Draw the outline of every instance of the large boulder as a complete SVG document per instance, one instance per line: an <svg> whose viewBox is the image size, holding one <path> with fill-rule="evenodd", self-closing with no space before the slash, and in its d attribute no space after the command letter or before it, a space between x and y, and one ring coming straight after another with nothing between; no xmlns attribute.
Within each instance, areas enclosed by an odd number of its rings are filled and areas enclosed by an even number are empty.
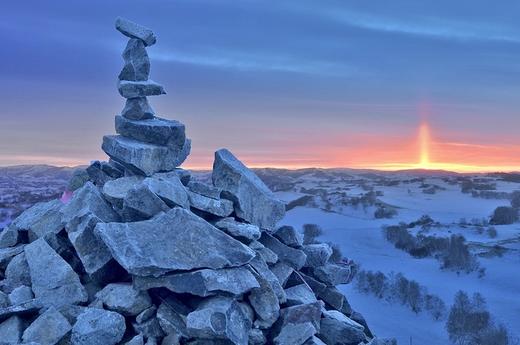
<svg viewBox="0 0 520 345"><path fill-rule="evenodd" d="M103 141L102 148L106 154L129 170L139 174L150 176L157 172L167 171L171 171L182 164L187 157L191 149L191 142L187 139L181 149L172 149L168 147L141 142L134 139L116 135L103 136Z"/></svg>
<svg viewBox="0 0 520 345"><path fill-rule="evenodd" d="M225 339L236 345L248 345L249 330L251 329L251 321L244 309L236 300L228 297L216 296L206 300L194 311L187 315L187 330L193 337L207 339Z"/></svg>
<svg viewBox="0 0 520 345"><path fill-rule="evenodd" d="M52 306L57 307L68 304L74 304L87 301L87 294L85 289L82 285L78 276L67 262L52 249L43 238L38 240L27 245L24 249L26 258L29 268L32 284L32 289L37 299L41 301L46 306Z"/></svg>
<svg viewBox="0 0 520 345"><path fill-rule="evenodd" d="M149 79L150 69L150 61L143 41L139 39L130 39L128 42L126 47L122 54L125 64L118 77L120 80L139 81L143 81Z"/></svg>
<svg viewBox="0 0 520 345"><path fill-rule="evenodd" d="M187 273L179 273L166 275L159 277L144 277L134 276L134 286L139 289L146 290L153 288L164 287L175 293L187 293L204 297L220 293L228 293L234 295L240 295L248 292L252 289L260 287L258 282L248 269L244 267L238 267L234 268L228 268L215 270L209 269L204 269Z"/></svg>
<svg viewBox="0 0 520 345"><path fill-rule="evenodd" d="M98 224L95 230L112 252L114 258L129 272L136 275L160 275L173 270L190 270L204 268L217 269L227 267L241 266L249 262L255 254L251 249L216 228L201 218L184 209L176 207L166 213L162 213L150 220L131 223L114 223Z"/></svg>
<svg viewBox="0 0 520 345"><path fill-rule="evenodd" d="M24 331L22 339L26 343L34 342L43 345L55 345L70 331L72 327L66 318L59 312L53 308L50 308L31 323L31 325Z"/></svg>
<svg viewBox="0 0 520 345"><path fill-rule="evenodd" d="M72 329L71 341L73 345L115 345L121 340L126 330L125 319L123 316L115 312L94 308L88 308L78 316L77 320Z"/></svg>
<svg viewBox="0 0 520 345"><path fill-rule="evenodd" d="M262 228L270 230L274 229L276 224L285 215L285 206L283 202L276 198L266 185L249 169L241 162L229 151L225 149L221 149L215 153L215 160L213 166L212 180L215 186L221 188L235 204L235 209L237 216L245 220Z"/></svg>

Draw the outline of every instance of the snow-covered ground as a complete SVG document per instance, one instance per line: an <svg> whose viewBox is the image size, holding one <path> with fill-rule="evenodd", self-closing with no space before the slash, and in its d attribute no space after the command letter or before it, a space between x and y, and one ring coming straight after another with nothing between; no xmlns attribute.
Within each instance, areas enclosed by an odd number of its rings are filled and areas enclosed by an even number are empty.
<svg viewBox="0 0 520 345"><path fill-rule="evenodd" d="M376 219L373 214L373 207L357 208L350 206L325 210L319 201L296 207L288 212L282 223L300 228L306 223L315 223L323 227L324 233L320 239L340 245L345 256L361 264L361 269L385 272L399 272L428 288L429 292L443 299L449 310L456 291L463 290L469 293L480 292L486 299L489 311L494 315L497 321L505 324L514 338L520 337L520 223L496 226L497 238L490 238L486 232L478 232L476 225L459 226L459 220L464 217L468 223L474 220L488 219L496 207L509 205L509 199L487 199L472 197L471 193L462 193L460 184L447 183L445 177L430 177L420 181L394 185L376 182L377 178L365 177L362 184L380 192L377 200L397 208L397 215L390 219ZM428 235L445 237L455 233L465 235L474 254L488 251L496 244L506 248L502 256L477 256L480 266L486 269L485 277L479 277L476 272L467 274L441 269L439 261L433 258L415 258L403 251L396 248L383 237L382 226L414 221L426 214L442 225L426 231ZM351 284L342 287L353 308L362 312L377 335L387 337L395 337L402 344L419 344L444 345L450 343L445 328L445 320L436 321L427 313L416 314L406 307L381 300L374 296L362 294ZM345 186L347 196L363 194L363 188L353 188L350 181L327 178L317 179L299 178L293 181L294 186L292 191L276 192L287 202L291 193L297 198L301 193L301 188L323 188L330 192L336 192ZM509 193L520 188L520 184L499 181L496 189ZM435 194L423 194L424 184L440 186ZM391 179L407 180L402 176L391 175Z"/></svg>

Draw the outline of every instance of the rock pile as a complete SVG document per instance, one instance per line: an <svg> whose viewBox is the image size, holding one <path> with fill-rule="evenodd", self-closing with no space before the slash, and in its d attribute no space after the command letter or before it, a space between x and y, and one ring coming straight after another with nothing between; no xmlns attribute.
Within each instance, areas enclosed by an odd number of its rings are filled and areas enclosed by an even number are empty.
<svg viewBox="0 0 520 345"><path fill-rule="evenodd" d="M325 243L304 244L300 233L290 226L276 227L286 208L256 175L226 149L216 151L211 185L193 180L188 171L178 168L189 153L190 142L181 123L156 118L145 97L164 93L162 86L148 80L150 65L145 48L157 42L155 36L149 29L119 18L115 27L130 39L123 55L125 65L119 77L119 92L128 100L122 114L116 117L117 136L104 136L103 148L112 160L108 162L96 162L73 177L69 186L74 192L70 200L57 200L36 205L23 213L0 236L0 344L72 344L76 345L211 344L259 345L264 344L391 344L374 338L362 316L351 308L346 298L334 287L353 279L349 264L331 261L332 249Z"/></svg>

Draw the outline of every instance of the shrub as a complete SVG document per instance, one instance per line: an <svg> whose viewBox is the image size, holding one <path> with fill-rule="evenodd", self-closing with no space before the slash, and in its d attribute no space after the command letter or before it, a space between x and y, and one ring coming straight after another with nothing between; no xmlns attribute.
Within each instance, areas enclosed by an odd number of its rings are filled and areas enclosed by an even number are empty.
<svg viewBox="0 0 520 345"><path fill-rule="evenodd" d="M395 208L383 205L380 205L376 210L374 213L374 217L377 219L387 218L391 218L397 214L397 212Z"/></svg>
<svg viewBox="0 0 520 345"><path fill-rule="evenodd" d="M333 244L329 243L332 249L332 254L329 260L334 263L339 263L343 261L343 255L340 246L336 244Z"/></svg>
<svg viewBox="0 0 520 345"><path fill-rule="evenodd" d="M516 209L519 209L520 207L520 191L515 191L512 193L511 200L511 206Z"/></svg>
<svg viewBox="0 0 520 345"><path fill-rule="evenodd" d="M487 233L490 238L496 238L497 236L497 231L495 227L492 226L487 229Z"/></svg>
<svg viewBox="0 0 520 345"><path fill-rule="evenodd" d="M316 237L320 236L323 232L321 228L321 227L316 224L305 224L303 225L304 239L304 244L311 244L315 242Z"/></svg>
<svg viewBox="0 0 520 345"><path fill-rule="evenodd" d="M490 221L491 224L498 225L504 225L511 224L517 221L518 219L518 210L512 207L504 206L500 206L495 209L492 217Z"/></svg>

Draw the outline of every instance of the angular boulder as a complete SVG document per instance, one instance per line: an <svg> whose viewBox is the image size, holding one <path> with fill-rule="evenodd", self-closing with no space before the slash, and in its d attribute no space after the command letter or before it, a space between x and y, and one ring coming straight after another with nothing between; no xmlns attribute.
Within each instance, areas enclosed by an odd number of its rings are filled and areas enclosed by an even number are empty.
<svg viewBox="0 0 520 345"><path fill-rule="evenodd" d="M158 214L158 213L167 211L170 209L162 199L150 190L148 186L144 184L140 184L129 190L123 202L122 216L125 221L135 221L148 219Z"/></svg>
<svg viewBox="0 0 520 345"><path fill-rule="evenodd" d="M156 43L156 37L152 30L148 28L136 23L121 17L117 17L115 25L116 29L126 36L130 38L136 38L142 40L146 46L150 46Z"/></svg>
<svg viewBox="0 0 520 345"><path fill-rule="evenodd" d="M34 342L43 345L53 345L58 343L72 328L72 327L66 318L59 312L53 308L50 308L33 321L29 327L24 331L22 339L26 343Z"/></svg>
<svg viewBox="0 0 520 345"><path fill-rule="evenodd" d="M191 207L198 210L220 217L226 217L230 215L233 211L233 204L230 200L222 199L218 200L214 199L195 193L188 191L189 202Z"/></svg>
<svg viewBox="0 0 520 345"><path fill-rule="evenodd" d="M278 331L273 339L275 344L283 345L286 344L292 344L297 345L302 344L320 331L320 322L323 306L322 302L318 301L313 303L293 306L285 308L281 310L280 318L276 325Z"/></svg>
<svg viewBox="0 0 520 345"><path fill-rule="evenodd" d="M306 284L299 284L286 289L285 288L285 292L287 299L286 304L289 306L312 303L317 301L316 297L314 293L310 287Z"/></svg>
<svg viewBox="0 0 520 345"><path fill-rule="evenodd" d="M140 291L133 288L132 284L128 283L114 283L109 284L96 294L96 297L102 302L106 309L117 312L125 316L135 316L152 306L152 302L151 298L146 291Z"/></svg>
<svg viewBox="0 0 520 345"><path fill-rule="evenodd" d="M138 81L134 81L120 80L118 83L118 90L121 96L125 98L137 98L151 96L166 94L163 86L157 83L152 80Z"/></svg>
<svg viewBox="0 0 520 345"><path fill-rule="evenodd" d="M103 136L103 141L102 148L106 154L116 161L123 165L128 169L138 174L142 174L147 176L151 176L155 173L165 171L171 171L182 164L187 157L191 149L191 142L187 139L181 150L173 150L167 147L142 142L121 136L112 136Z"/></svg>
<svg viewBox="0 0 520 345"><path fill-rule="evenodd" d="M254 224L264 229L273 230L276 224L285 214L285 206L283 202L276 198L266 185L249 169L241 162L229 151L225 149L221 149L215 153L215 160L213 166L212 180L214 185L222 189L235 204L235 209L237 216L252 224Z"/></svg>
<svg viewBox="0 0 520 345"><path fill-rule="evenodd" d="M12 290L12 291L8 296L9 301L11 305L18 305L29 301L33 299L34 297L31 287L23 285L21 285Z"/></svg>
<svg viewBox="0 0 520 345"><path fill-rule="evenodd" d="M117 344L122 338L126 330L125 319L123 316L115 312L94 308L88 308L78 316L77 320L72 329L71 342L75 345L90 345L94 344L113 345Z"/></svg>
<svg viewBox="0 0 520 345"><path fill-rule="evenodd" d="M137 289L146 290L153 288L164 287L175 293L188 293L194 295L205 297L219 293L228 293L234 295L240 295L248 292L252 289L260 287L256 279L246 267L238 267L234 268L220 269L217 270L205 269L187 273L170 274L155 278L153 277L144 277L134 276L134 285Z"/></svg>
<svg viewBox="0 0 520 345"><path fill-rule="evenodd" d="M174 174L167 176L164 174L157 174L151 178L147 178L141 183L144 185L151 191L159 197L170 207L179 206L188 209L190 206L187 192L185 188L178 177Z"/></svg>
<svg viewBox="0 0 520 345"><path fill-rule="evenodd" d="M3 290L7 292L10 292L17 287L24 285L28 286L31 285L31 279L29 269L25 255L23 251L21 253L13 257L7 266L5 270L5 278L1 285Z"/></svg>
<svg viewBox="0 0 520 345"><path fill-rule="evenodd" d="M123 136L143 142L161 146L165 146L179 150L184 146L186 140L185 129L185 125L177 121L164 119L156 117L152 119L143 119L138 121L129 119L122 116L115 116L115 124L116 132Z"/></svg>
<svg viewBox="0 0 520 345"><path fill-rule="evenodd" d="M129 191L139 184L143 181L144 177L138 176L129 176L112 180L107 182L103 185L102 192L103 196L117 209L123 209L123 202Z"/></svg>
<svg viewBox="0 0 520 345"><path fill-rule="evenodd" d="M134 98L130 98L126 99L125 105L121 113L121 116L130 120L140 120L153 119L155 115L155 111L154 110L149 103L146 97L138 97Z"/></svg>
<svg viewBox="0 0 520 345"><path fill-rule="evenodd" d="M339 264L327 264L313 269L313 274L315 278L324 283L330 286L335 286L341 284L346 284L350 282L352 278L352 273L350 267L351 266Z"/></svg>
<svg viewBox="0 0 520 345"><path fill-rule="evenodd" d="M311 244L305 245L301 248L307 256L307 261L306 259L305 267L312 267L314 268L325 265L328 261L332 254L332 248L328 244L324 243L320 243L316 244Z"/></svg>
<svg viewBox="0 0 520 345"><path fill-rule="evenodd" d="M271 327L278 318L280 313L279 300L270 283L270 282L255 271L252 271L255 273L257 281L261 284L259 287L253 289L249 295L248 300L251 306L257 315L257 319L254 324L257 327L264 329Z"/></svg>
<svg viewBox="0 0 520 345"><path fill-rule="evenodd" d="M0 340L0 344L19 344L21 340L23 329L24 331L24 321L18 316L12 316L4 321L0 323L0 333L1 337Z"/></svg>
<svg viewBox="0 0 520 345"><path fill-rule="evenodd" d="M290 226L283 226L274 231L273 235L283 243L289 246L298 248L302 246L303 242L303 235L297 231L294 227Z"/></svg>
<svg viewBox="0 0 520 345"><path fill-rule="evenodd" d="M112 252L114 258L130 273L143 276L152 275L160 275L175 270L190 270L204 268L216 269L243 265L249 262L255 254L251 249L211 225L201 218L184 209L177 207L165 213L161 214L150 220L132 223L114 223L98 224L95 230Z"/></svg>
<svg viewBox="0 0 520 345"><path fill-rule="evenodd" d="M327 311L324 311L320 326L320 337L326 344L356 344L365 340L364 327L338 311L334 310Z"/></svg>
<svg viewBox="0 0 520 345"><path fill-rule="evenodd" d="M110 205L103 197L99 189L90 182L87 182L84 186L75 192L71 201L64 206L62 210L63 214L63 222L66 224L77 217L81 217L88 214L92 214L104 222L110 222L117 221L119 218ZM67 231L74 232L69 225Z"/></svg>
<svg viewBox="0 0 520 345"><path fill-rule="evenodd" d="M122 70L118 76L119 80L140 81L144 81L149 78L150 70L150 61L143 41L139 39L130 39L128 42L126 47L122 54L125 64Z"/></svg>
<svg viewBox="0 0 520 345"><path fill-rule="evenodd" d="M27 245L24 249L31 277L32 285L32 289L37 299L41 301L46 306L52 306L57 307L68 304L74 304L87 301L87 294L85 289L82 285L78 276L67 262L50 247L44 239L40 239Z"/></svg>
<svg viewBox="0 0 520 345"><path fill-rule="evenodd" d="M305 265L307 258L306 254L301 250L290 247L284 244L277 239L270 235L266 232L263 232L259 240L263 245L271 250L278 255L279 260L285 262L292 267L297 270L301 269Z"/></svg>
<svg viewBox="0 0 520 345"><path fill-rule="evenodd" d="M261 232L259 227L255 225L245 223L237 222L234 218L230 217L219 220L215 224L215 226L220 229L223 230L230 235L238 239L249 242L257 240L260 238Z"/></svg>
<svg viewBox="0 0 520 345"><path fill-rule="evenodd" d="M198 181L189 181L188 185L187 183L187 188L191 191L195 193L203 195L210 198L216 199L220 199L220 196L222 191L221 189L205 183Z"/></svg>

